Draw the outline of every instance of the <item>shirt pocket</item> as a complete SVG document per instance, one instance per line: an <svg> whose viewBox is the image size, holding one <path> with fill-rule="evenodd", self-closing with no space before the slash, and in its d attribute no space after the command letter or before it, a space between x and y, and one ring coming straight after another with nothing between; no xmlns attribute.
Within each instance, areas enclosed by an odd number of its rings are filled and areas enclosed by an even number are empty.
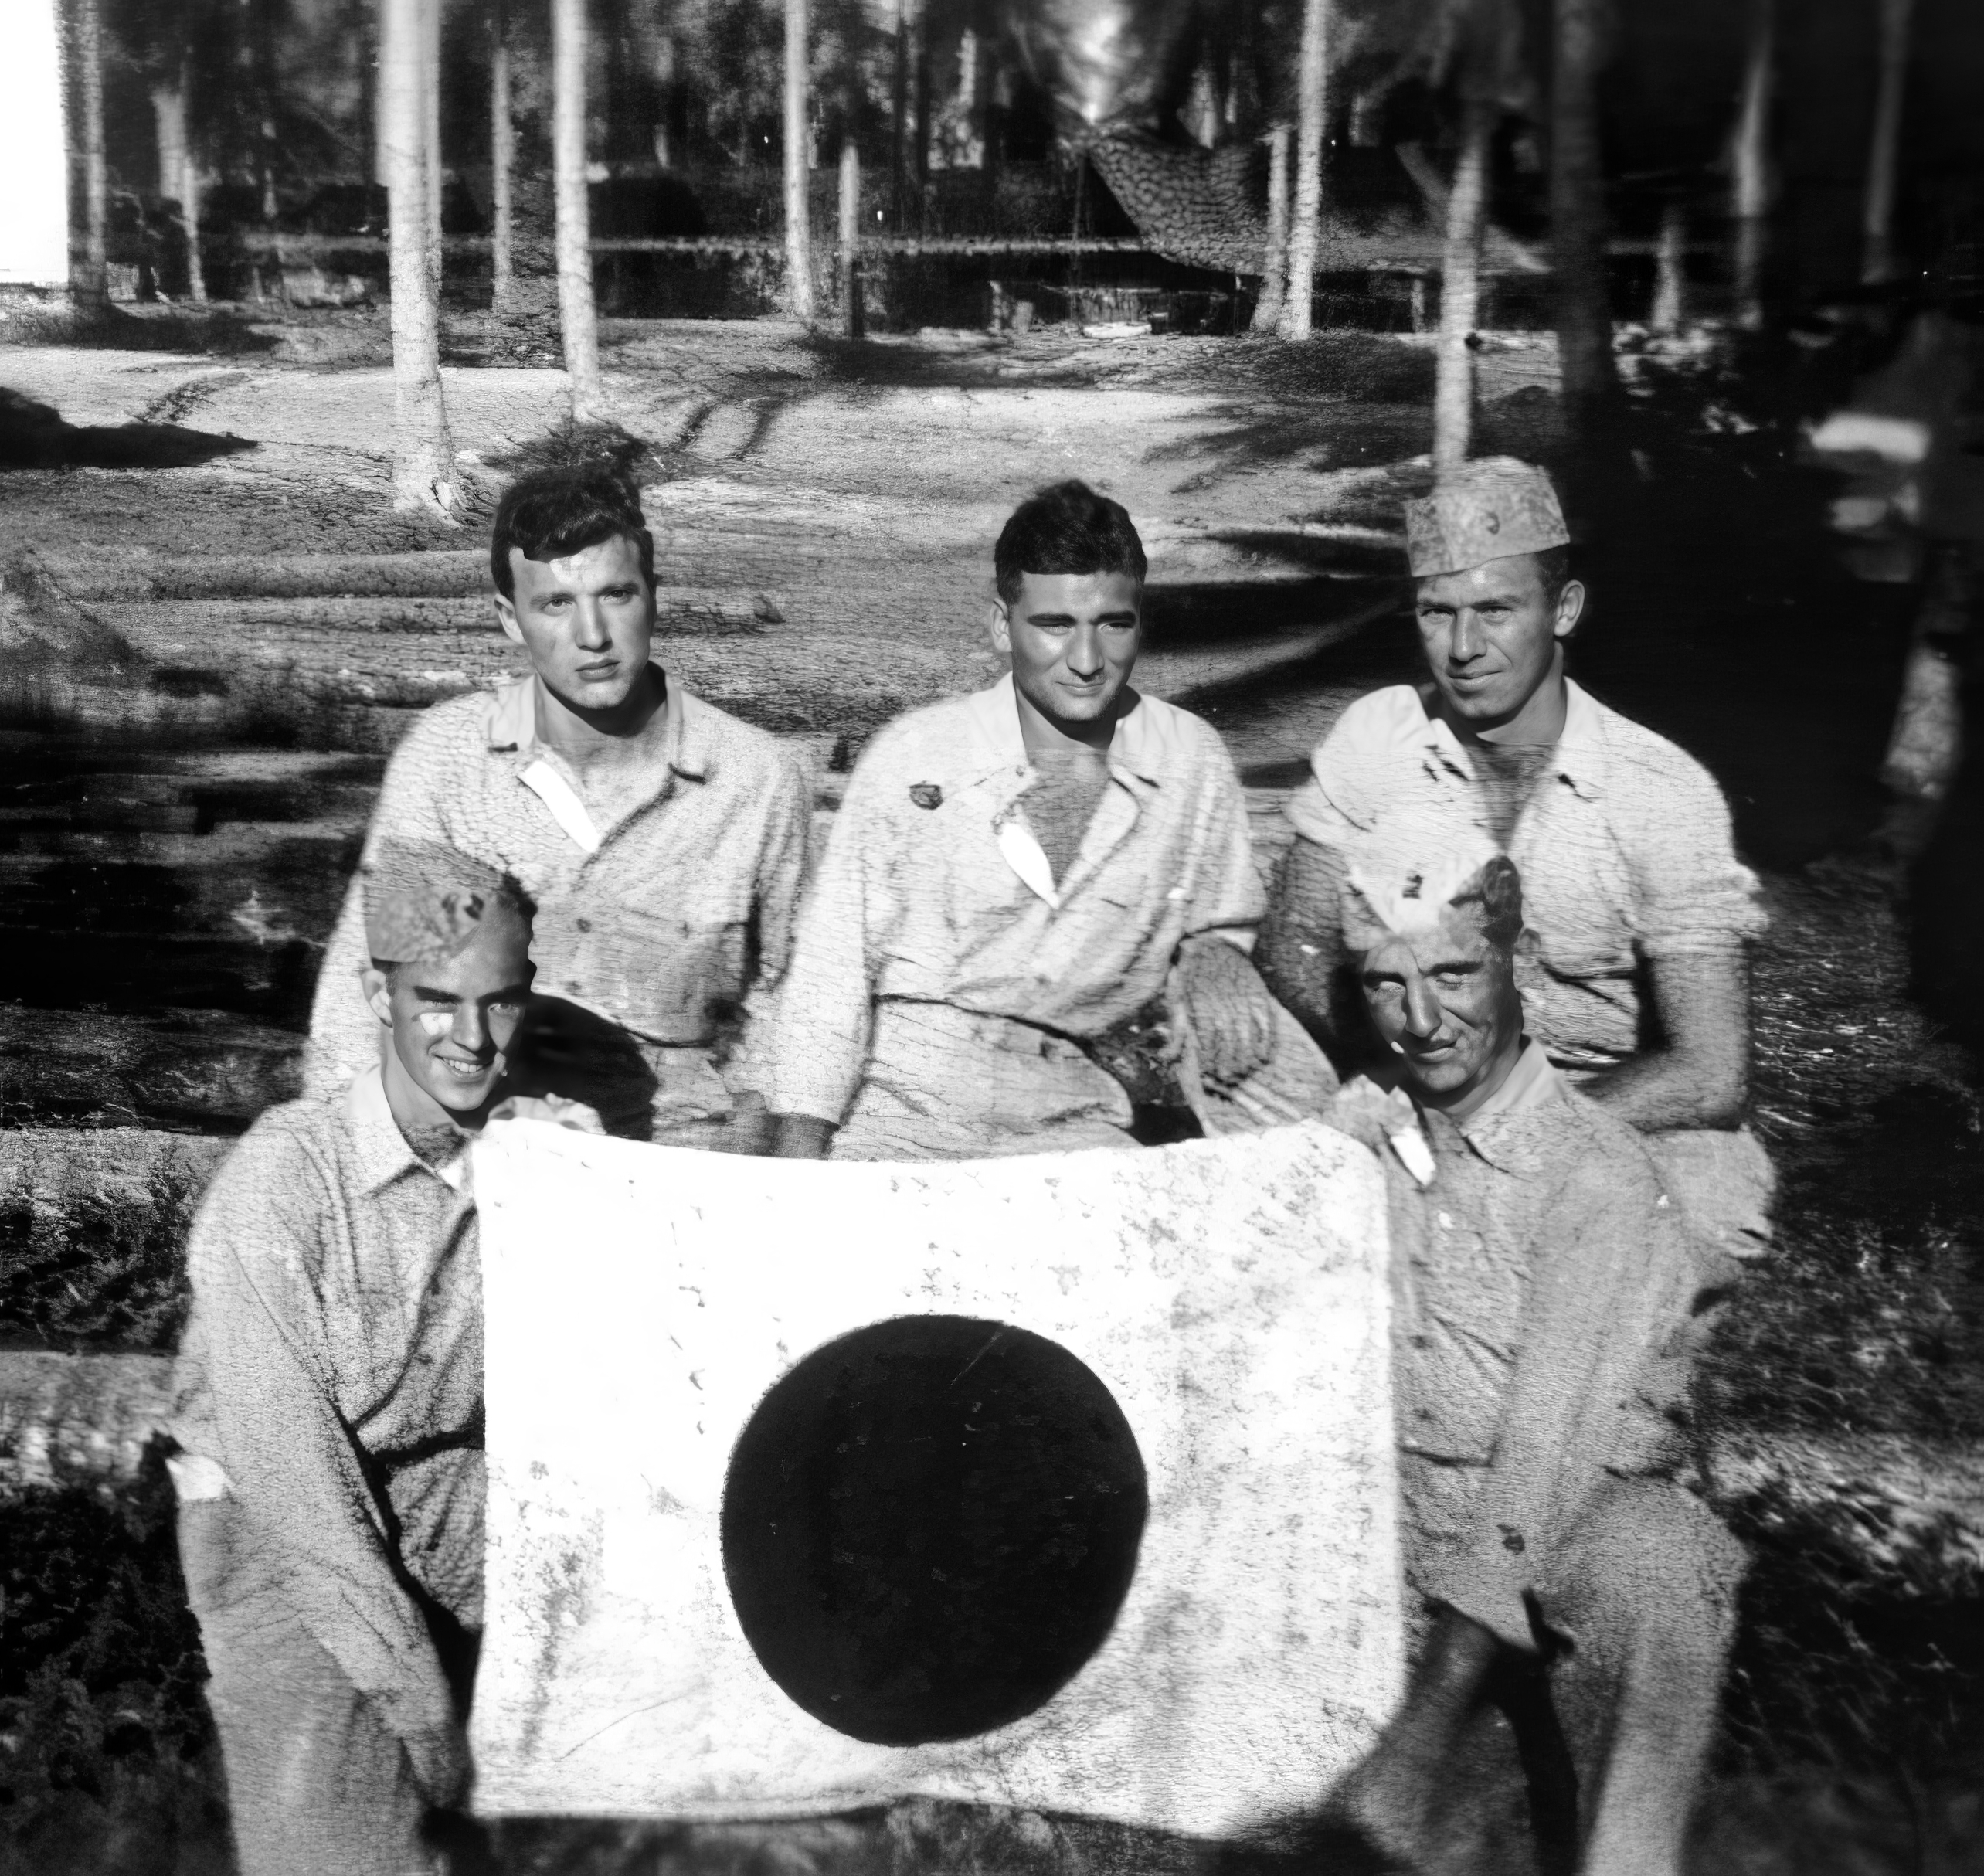
<svg viewBox="0 0 1984 1876"><path fill-rule="evenodd" d="M573 973L580 994L634 1031L655 1042L679 1046L705 1046L737 1012L744 991L748 933L744 920L664 914L622 906L577 919Z"/></svg>

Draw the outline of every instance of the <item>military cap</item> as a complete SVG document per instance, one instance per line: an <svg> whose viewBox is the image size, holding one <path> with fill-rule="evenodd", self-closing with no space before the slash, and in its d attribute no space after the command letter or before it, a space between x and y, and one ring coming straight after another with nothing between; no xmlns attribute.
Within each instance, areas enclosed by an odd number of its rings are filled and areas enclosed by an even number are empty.
<svg viewBox="0 0 1984 1876"><path fill-rule="evenodd" d="M1570 539L1554 489L1544 470L1513 457L1496 457L1470 461L1442 481L1431 496L1405 504L1409 568L1415 579L1466 570L1492 560L1565 545Z"/></svg>
<svg viewBox="0 0 1984 1876"><path fill-rule="evenodd" d="M364 868L363 889L369 955L379 964L418 963L453 957L467 947L493 907L501 902L527 919L533 906L514 879L453 848L439 844L388 841Z"/></svg>
<svg viewBox="0 0 1984 1876"><path fill-rule="evenodd" d="M1341 895L1341 923L1347 945L1353 954L1362 954L1395 936L1413 939L1435 932L1448 911L1459 903L1473 901L1495 938L1513 946L1521 925L1520 875L1486 840L1472 834L1408 861L1388 865L1360 862L1350 866Z"/></svg>

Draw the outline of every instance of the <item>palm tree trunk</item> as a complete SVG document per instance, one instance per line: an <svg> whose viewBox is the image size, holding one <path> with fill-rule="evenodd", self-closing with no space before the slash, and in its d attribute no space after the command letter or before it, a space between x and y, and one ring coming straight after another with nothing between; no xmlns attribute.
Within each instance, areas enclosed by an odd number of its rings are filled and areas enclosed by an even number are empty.
<svg viewBox="0 0 1984 1876"><path fill-rule="evenodd" d="M810 124L808 107L810 42L808 0L785 0L785 28L783 148L786 309L793 318L810 322L815 311L811 260L809 190Z"/></svg>
<svg viewBox="0 0 1984 1876"><path fill-rule="evenodd" d="M565 360L569 380L573 417L581 422L598 421L603 414L603 399L599 372L596 311L589 248L589 206L587 192L586 0L552 0L554 172L559 299Z"/></svg>
<svg viewBox="0 0 1984 1876"><path fill-rule="evenodd" d="M1873 285L1893 279L1897 268L1891 232L1913 0L1881 0L1879 85L1869 162L1863 221L1862 282Z"/></svg>
<svg viewBox="0 0 1984 1876"><path fill-rule="evenodd" d="M1489 151L1496 117L1495 107L1485 99L1469 99L1466 107L1463 142L1448 202L1442 264L1434 419L1434 457L1436 475L1444 477L1466 461L1470 444L1473 389L1473 352L1468 343L1477 320L1480 253L1486 202Z"/></svg>
<svg viewBox="0 0 1984 1876"><path fill-rule="evenodd" d="M152 85L149 93L154 112L158 195L162 198L176 199L183 181L186 151L185 97L182 71Z"/></svg>
<svg viewBox="0 0 1984 1876"><path fill-rule="evenodd" d="M498 0L492 20L491 76L492 240L492 310L500 316L509 312L513 298L513 171L515 145L512 124L507 0Z"/></svg>
<svg viewBox="0 0 1984 1876"><path fill-rule="evenodd" d="M1292 340L1307 338L1312 331L1314 276L1318 257L1322 197L1322 168L1327 109L1327 85L1330 0L1305 0L1298 77L1299 114L1293 212L1289 241L1288 297L1282 315L1282 335Z"/></svg>
<svg viewBox="0 0 1984 1876"><path fill-rule="evenodd" d="M423 11L423 165L428 178L427 206L430 260L437 305L442 284L442 228L443 168L440 126L442 14L441 0L434 0Z"/></svg>
<svg viewBox="0 0 1984 1876"><path fill-rule="evenodd" d="M1686 226L1684 212L1680 203L1669 204L1663 212L1656 256L1656 287L1649 322L1651 331L1663 336L1679 332L1686 319Z"/></svg>
<svg viewBox="0 0 1984 1876"><path fill-rule="evenodd" d="M1604 182L1596 93L1599 58L1599 0L1555 0L1555 36L1551 103L1551 217L1563 399L1575 434L1583 431L1616 386L1611 346L1611 314L1605 270Z"/></svg>
<svg viewBox="0 0 1984 1876"><path fill-rule="evenodd" d="M851 135L844 136L840 157L838 206L838 242L844 332L851 339L865 335L859 243L861 229L861 173L858 148Z"/></svg>
<svg viewBox="0 0 1984 1876"><path fill-rule="evenodd" d="M1774 73L1775 0L1754 0L1741 104L1732 142L1732 210L1735 228L1734 277L1735 311L1738 325L1753 331L1763 325L1762 283L1768 202L1768 127Z"/></svg>
<svg viewBox="0 0 1984 1876"><path fill-rule="evenodd" d="M1289 126L1284 121L1273 124L1267 138L1269 156L1266 240L1262 289L1252 322L1252 330L1265 333L1276 331L1286 306L1289 257Z"/></svg>
<svg viewBox="0 0 1984 1876"><path fill-rule="evenodd" d="M895 231L899 233L907 230L910 163L909 116L909 0L895 0L891 97L892 150L892 193Z"/></svg>
<svg viewBox="0 0 1984 1876"><path fill-rule="evenodd" d="M72 290L77 304L88 311L100 311L107 304L107 178L104 133L100 19L97 0L76 0L73 17L79 112L78 144L82 169L83 233L80 250L71 263Z"/></svg>
<svg viewBox="0 0 1984 1876"><path fill-rule="evenodd" d="M440 372L440 326L428 194L435 182L426 162L427 25L423 15L440 0L380 0L379 126L386 170L390 239L391 318L395 390L394 491L396 507L450 515L460 501Z"/></svg>

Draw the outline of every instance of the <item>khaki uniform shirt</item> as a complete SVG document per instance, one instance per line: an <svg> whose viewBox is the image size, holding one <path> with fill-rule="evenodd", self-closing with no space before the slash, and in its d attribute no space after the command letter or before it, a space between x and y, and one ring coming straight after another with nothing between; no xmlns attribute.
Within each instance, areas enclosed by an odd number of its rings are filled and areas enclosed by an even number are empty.
<svg viewBox="0 0 1984 1876"><path fill-rule="evenodd" d="M1218 733L1201 720L1159 700L1140 697L1118 724L1108 755L1109 783L1065 876L1058 882L1024 814L1024 799L1038 780L1027 756L1010 677L984 692L916 711L875 738L852 775L799 928L784 991L767 1093L773 1110L841 1124L835 1152L883 1157L1025 1149L1031 1145L1123 1144L1130 1109L1119 1087L1078 1047L1142 1010L1161 994L1181 943L1215 931L1246 945L1264 909L1238 778ZM1062 1134L1050 1144L1035 1137L1051 1125Z"/></svg>
<svg viewBox="0 0 1984 1876"><path fill-rule="evenodd" d="M1506 849L1521 873L1526 919L1537 945L1517 960L1529 1031L1564 1069L1602 1069L1632 1056L1642 1047L1639 971L1645 959L1727 953L1765 927L1755 876L1735 858L1728 807L1709 773L1676 746L1598 702L1575 682L1567 682L1567 719L1547 766L1518 817ZM1285 812L1299 834L1339 852L1350 866L1372 863L1382 871L1434 860L1457 836L1490 837L1490 813L1464 746L1412 685L1374 692L1352 704L1311 758L1313 773L1290 799Z"/></svg>
<svg viewBox="0 0 1984 1876"><path fill-rule="evenodd" d="M811 790L798 763L771 738L669 684L665 710L647 732L653 760L608 812L581 799L572 770L535 737L535 678L434 705L408 735L390 763L367 840L368 856L387 838L443 843L516 877L538 903L532 947L538 991L578 1005L633 1038L657 1084L651 1095L654 1135L728 1114L763 1086L755 1038L785 967L805 872ZM363 1000L357 976L365 961L362 881L355 877L327 950L316 994L305 1072L307 1094L331 1089L379 1061L379 1025Z"/></svg>
<svg viewBox="0 0 1984 1876"><path fill-rule="evenodd" d="M188 1252L193 1305L175 1369L173 1469L182 1500L225 1500L236 1539L222 1580L204 1592L233 1606L271 1596L293 1612L397 1734L410 1738L450 1724L450 1695L423 1616L401 1581L403 1571L470 1629L481 1626L484 1498L482 1294L475 1211L460 1184L466 1157L439 1173L417 1157L395 1123L375 1069L337 1095L272 1108L239 1141L203 1197Z"/></svg>
<svg viewBox="0 0 1984 1876"><path fill-rule="evenodd" d="M1395 1400L1414 1575L1422 1589L1525 1649L1534 1644L1524 1593L1549 1576L1556 1552L1608 1477L1656 1476L1671 1469L1704 1293L1729 1280L1736 1266L1688 1227L1640 1138L1558 1076L1532 1042L1498 1096L1463 1123L1422 1112L1418 1129L1381 1152L1391 1190Z"/></svg>

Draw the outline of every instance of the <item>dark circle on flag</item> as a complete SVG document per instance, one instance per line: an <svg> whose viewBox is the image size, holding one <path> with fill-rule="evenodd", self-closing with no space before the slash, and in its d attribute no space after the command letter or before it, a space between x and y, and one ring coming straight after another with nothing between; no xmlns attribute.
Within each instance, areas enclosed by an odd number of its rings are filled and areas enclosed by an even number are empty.
<svg viewBox="0 0 1984 1876"><path fill-rule="evenodd" d="M1075 1356L1048 1338L997 1321L929 1315L891 1319L853 1332L810 1352L769 1390L742 1432L729 1462L720 1521L725 1574L742 1629L766 1672L799 1707L842 1734L898 1746L973 1737L1035 1712L1075 1676L1109 1634L1133 1576L1149 1502L1144 1466L1130 1424L1105 1384Z"/></svg>

